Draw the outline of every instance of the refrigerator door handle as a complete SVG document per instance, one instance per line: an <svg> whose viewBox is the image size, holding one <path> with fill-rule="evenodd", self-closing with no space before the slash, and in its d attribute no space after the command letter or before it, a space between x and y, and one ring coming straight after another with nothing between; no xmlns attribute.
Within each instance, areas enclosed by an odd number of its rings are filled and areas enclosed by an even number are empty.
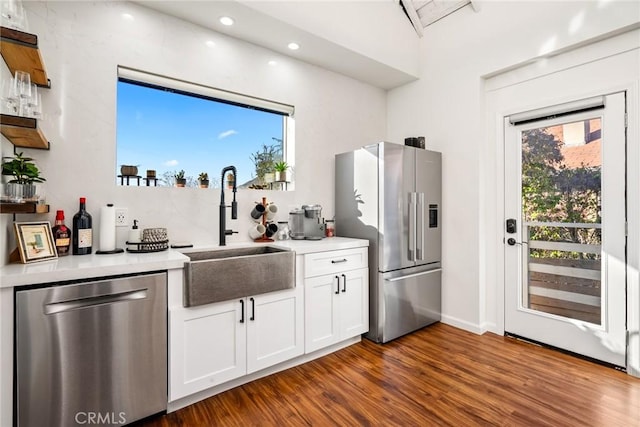
<svg viewBox="0 0 640 427"><path fill-rule="evenodd" d="M430 270L422 272L407 275L391 278L385 279L385 281L392 282L400 281L406 279L420 276L434 273L443 271L441 267L436 269Z"/></svg>
<svg viewBox="0 0 640 427"><path fill-rule="evenodd" d="M419 241L419 244L416 250L416 257L418 261L424 261L424 222L425 218L424 213L424 193L420 192L422 193L418 193L418 202L417 209L421 218L417 222L417 226L416 233L417 231L416 241Z"/></svg>
<svg viewBox="0 0 640 427"><path fill-rule="evenodd" d="M417 204L416 199L417 193L411 191L410 195L409 208L409 234L408 238L409 244L408 252L410 261L415 261L416 259L415 255L416 249L416 228Z"/></svg>

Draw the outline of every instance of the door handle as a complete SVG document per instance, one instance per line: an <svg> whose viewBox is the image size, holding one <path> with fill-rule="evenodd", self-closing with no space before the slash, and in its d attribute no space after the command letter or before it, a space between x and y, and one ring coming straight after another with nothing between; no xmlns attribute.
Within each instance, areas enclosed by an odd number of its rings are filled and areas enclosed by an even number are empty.
<svg viewBox="0 0 640 427"><path fill-rule="evenodd" d="M250 298L251 303L252 307L252 311L251 316L249 320L251 321L255 321L255 302L254 298Z"/></svg>
<svg viewBox="0 0 640 427"><path fill-rule="evenodd" d="M410 261L415 261L416 241L416 226L417 206L416 197L417 193L411 191L410 195L409 208L409 234L408 238L409 242L408 257Z"/></svg>
<svg viewBox="0 0 640 427"><path fill-rule="evenodd" d="M410 274L402 276L392 278L384 279L389 282L394 282L404 280L410 278L417 277L425 275L433 274L434 273L441 272L443 268L437 268L435 269L417 273Z"/></svg>
<svg viewBox="0 0 640 427"><path fill-rule="evenodd" d="M511 246L517 245L528 244L528 242L526 241L521 242L517 242L514 238L510 238L508 239L507 239L506 243Z"/></svg>
<svg viewBox="0 0 640 427"><path fill-rule="evenodd" d="M418 202L417 209L420 214L420 219L417 223L417 227L416 232L417 233L416 240L419 241L419 245L416 251L416 258L421 261L424 260L424 193L418 193Z"/></svg>
<svg viewBox="0 0 640 427"><path fill-rule="evenodd" d="M343 279L343 287L342 291L343 293L346 292L346 275L344 274L341 275Z"/></svg>
<svg viewBox="0 0 640 427"><path fill-rule="evenodd" d="M335 293L337 296L340 292L340 281L339 276L336 275L335 278L337 281L337 287Z"/></svg>
<svg viewBox="0 0 640 427"><path fill-rule="evenodd" d="M347 259L345 258L338 260L331 260L331 263L334 264L342 263L347 262Z"/></svg>
<svg viewBox="0 0 640 427"><path fill-rule="evenodd" d="M244 317L244 301L242 298L240 301L239 299L241 306L241 317L239 323L243 323L245 322Z"/></svg>
<svg viewBox="0 0 640 427"><path fill-rule="evenodd" d="M147 298L147 289L139 289L136 290L98 296L89 297L66 301L45 304L44 309L44 314L49 315L79 309L100 305L131 301Z"/></svg>

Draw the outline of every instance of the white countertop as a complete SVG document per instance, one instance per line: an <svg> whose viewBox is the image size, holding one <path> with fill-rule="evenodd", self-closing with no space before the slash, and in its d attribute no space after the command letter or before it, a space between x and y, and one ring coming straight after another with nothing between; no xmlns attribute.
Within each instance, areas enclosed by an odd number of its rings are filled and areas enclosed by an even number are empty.
<svg viewBox="0 0 640 427"><path fill-rule="evenodd" d="M182 268L189 259L178 250L170 249L165 251L152 253L126 253L107 255L70 255L49 261L45 261L28 264L11 264L0 267L0 288L55 282L142 272ZM183 252L203 250L222 250L237 247L259 245L267 245L280 247L292 250L299 254L355 248L369 245L368 240L333 237L317 241L305 240L292 240L258 243L249 242L230 245L224 247L214 246L206 246L183 249Z"/></svg>
<svg viewBox="0 0 640 427"><path fill-rule="evenodd" d="M9 264L0 268L0 287L9 287L99 277L179 268L183 268L184 262L189 259L179 252L171 249L166 251L151 253L126 253L106 255L68 255L54 260L25 264Z"/></svg>
<svg viewBox="0 0 640 427"><path fill-rule="evenodd" d="M349 249L369 246L369 241L364 239L359 239L339 237L330 237L318 241L310 240L293 240L275 241L270 245L294 250L298 254L303 254L335 250Z"/></svg>

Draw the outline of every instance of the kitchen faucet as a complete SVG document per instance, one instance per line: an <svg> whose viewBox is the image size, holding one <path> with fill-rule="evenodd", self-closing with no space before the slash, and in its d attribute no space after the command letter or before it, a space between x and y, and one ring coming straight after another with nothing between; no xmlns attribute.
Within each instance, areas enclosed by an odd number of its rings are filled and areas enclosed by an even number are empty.
<svg viewBox="0 0 640 427"><path fill-rule="evenodd" d="M233 187L232 189L233 193L233 200L231 204L231 219L237 219L237 213L236 190L237 192L236 182L237 172L235 166L228 166L223 168L221 176L221 190L219 222L219 246L226 246L226 235L231 235L238 232L230 229L226 230L226 209L224 193L224 180L226 172L232 172L234 176Z"/></svg>

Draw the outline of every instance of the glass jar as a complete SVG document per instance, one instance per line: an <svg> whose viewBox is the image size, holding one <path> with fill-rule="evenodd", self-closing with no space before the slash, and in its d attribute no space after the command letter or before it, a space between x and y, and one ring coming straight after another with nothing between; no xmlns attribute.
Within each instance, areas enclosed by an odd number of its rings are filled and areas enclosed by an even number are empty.
<svg viewBox="0 0 640 427"><path fill-rule="evenodd" d="M289 228L288 221L278 221L277 224L278 228L277 235L277 240L288 240L290 239L289 232Z"/></svg>
<svg viewBox="0 0 640 427"><path fill-rule="evenodd" d="M325 237L334 237L335 235L335 220L326 220L325 223Z"/></svg>

